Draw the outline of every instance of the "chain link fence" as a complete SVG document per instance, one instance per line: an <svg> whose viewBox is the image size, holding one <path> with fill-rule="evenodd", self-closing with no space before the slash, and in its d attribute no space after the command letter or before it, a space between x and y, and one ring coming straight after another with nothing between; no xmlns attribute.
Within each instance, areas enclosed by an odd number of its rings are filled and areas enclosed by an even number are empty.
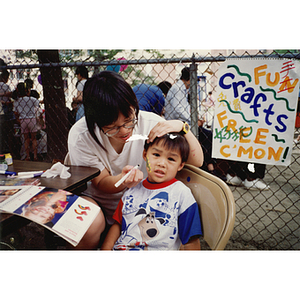
<svg viewBox="0 0 300 300"><path fill-rule="evenodd" d="M26 159L52 162L55 159L63 160L67 152L67 132L80 116L78 113L80 105L76 69L80 66L85 66L89 77L105 69L118 71L132 87L144 84L155 86L166 81L173 85L177 82L184 67L190 67L190 83L188 100L191 118L191 129L204 147L205 163L203 168L226 180L228 165L226 161L210 158L214 111L209 102L217 98L216 91L218 79L217 71L222 63L228 58L279 58L300 59L298 50L283 51L259 50L246 51L242 50L182 51L144 51L98 50L62 50L56 51L10 50L0 51L2 59L1 74L7 70L9 74L7 84L12 92L11 96L15 105L2 101L2 111L6 110L2 123L1 152L11 152L14 159ZM263 181L271 187L268 191L248 190L242 187L230 186L236 202L236 223L231 237L226 249L291 250L300 249L300 239L299 165L300 143L294 145L291 164L287 167L266 165ZM37 133L28 136L21 134L21 123L19 118L22 114L21 108L16 109L18 98L28 95L38 98L38 108L36 108L33 123ZM300 134L299 128L295 126L294 138ZM11 112L15 110L19 113L16 120ZM25 84L26 95L19 93Z"/></svg>

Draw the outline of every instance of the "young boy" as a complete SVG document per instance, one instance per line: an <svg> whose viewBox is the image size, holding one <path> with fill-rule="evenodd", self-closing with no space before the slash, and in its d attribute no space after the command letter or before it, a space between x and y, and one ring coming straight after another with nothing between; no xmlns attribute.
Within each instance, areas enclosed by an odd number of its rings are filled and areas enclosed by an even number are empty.
<svg viewBox="0 0 300 300"><path fill-rule="evenodd" d="M177 172L181 170L187 160L189 153L189 145L184 136L178 133L170 133L161 137L157 137L152 143L145 143L143 157L146 162L148 177L136 186L126 191L123 196L113 216L115 222L110 229L102 246L101 250L178 250L182 243L184 250L200 250L200 244L199 237L202 233L201 225L198 206L189 188L179 181L175 179Z"/></svg>

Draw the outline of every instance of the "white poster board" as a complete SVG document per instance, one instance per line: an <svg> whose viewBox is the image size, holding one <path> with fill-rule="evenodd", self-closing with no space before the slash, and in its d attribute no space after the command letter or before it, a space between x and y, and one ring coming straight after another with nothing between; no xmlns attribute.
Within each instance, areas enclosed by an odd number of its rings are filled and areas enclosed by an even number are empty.
<svg viewBox="0 0 300 300"><path fill-rule="evenodd" d="M223 63L218 72L217 100L215 109L212 157L223 159L273 165L289 165L291 161L291 155L293 143L296 114L299 90L299 75L300 65L298 61L282 59L232 59Z"/></svg>

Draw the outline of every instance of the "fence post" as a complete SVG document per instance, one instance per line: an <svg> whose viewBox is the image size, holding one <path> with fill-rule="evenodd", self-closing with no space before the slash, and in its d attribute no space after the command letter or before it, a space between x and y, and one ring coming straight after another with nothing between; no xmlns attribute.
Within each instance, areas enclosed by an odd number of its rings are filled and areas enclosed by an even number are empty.
<svg viewBox="0 0 300 300"><path fill-rule="evenodd" d="M198 138L198 114L197 95L197 66L194 59L195 57L193 53L192 62L190 66L190 98L191 118L191 130L194 135Z"/></svg>

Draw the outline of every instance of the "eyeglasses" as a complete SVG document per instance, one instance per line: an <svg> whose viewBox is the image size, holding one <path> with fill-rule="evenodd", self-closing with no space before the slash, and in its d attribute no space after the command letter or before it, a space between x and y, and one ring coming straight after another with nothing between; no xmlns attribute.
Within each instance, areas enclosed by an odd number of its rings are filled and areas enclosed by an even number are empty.
<svg viewBox="0 0 300 300"><path fill-rule="evenodd" d="M121 127L128 129L130 129L134 128L137 123L137 119L135 118L127 122L120 126L114 127L110 129L105 132L102 130L106 136L107 135L108 137L112 137L116 135L120 131Z"/></svg>

